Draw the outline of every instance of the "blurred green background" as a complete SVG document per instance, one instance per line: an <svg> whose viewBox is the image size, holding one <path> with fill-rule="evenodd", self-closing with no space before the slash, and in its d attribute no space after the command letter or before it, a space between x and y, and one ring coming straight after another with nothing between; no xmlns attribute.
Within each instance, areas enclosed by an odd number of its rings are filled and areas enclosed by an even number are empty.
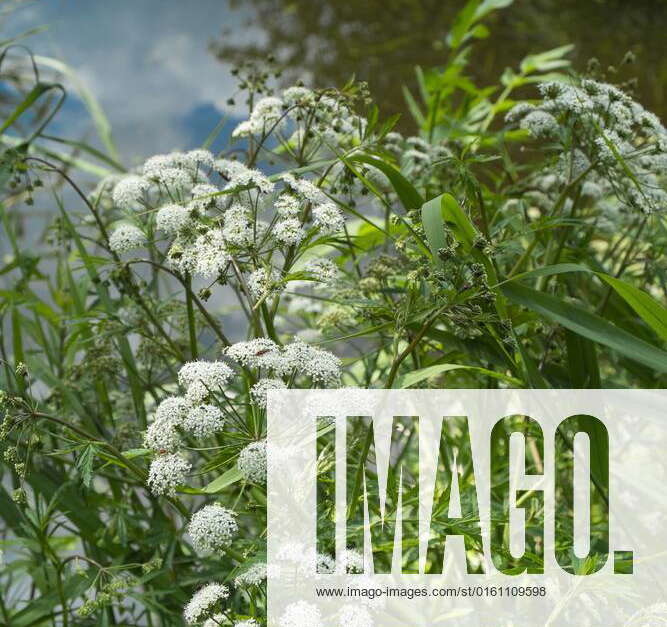
<svg viewBox="0 0 667 627"><path fill-rule="evenodd" d="M272 52L288 69L286 81L307 71L307 77L319 86L344 83L352 74L369 82L372 92L386 113L405 112L405 105L400 86L404 83L414 89L414 65L429 67L441 64L446 54L444 39L456 13L465 5L465 0L324 0L230 0L230 9L246 13L245 27L261 30L262 39L249 39L242 43L232 42L233 28L226 29L211 47L221 59L261 58ZM494 84L506 66L515 66L524 55L571 43L576 46L571 56L575 70L584 71L590 58L597 57L605 70L610 65L618 66L629 49L636 54L637 63L619 69L619 74L607 73L608 81L638 78L637 93L641 102L664 119L666 106L667 62L666 52L667 0L516 0L509 7L495 13L489 21L491 35L476 47L471 68L481 85Z"/></svg>

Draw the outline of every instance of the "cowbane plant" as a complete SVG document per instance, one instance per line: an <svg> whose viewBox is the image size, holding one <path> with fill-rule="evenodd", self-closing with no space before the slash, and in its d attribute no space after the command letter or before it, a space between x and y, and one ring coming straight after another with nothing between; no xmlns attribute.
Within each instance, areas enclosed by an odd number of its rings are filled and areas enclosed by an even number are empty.
<svg viewBox="0 0 667 627"><path fill-rule="evenodd" d="M14 155L7 170L20 179L41 177L56 189L64 181L73 191L48 232L51 273L19 241L11 219L6 222L14 256L6 275L14 281L12 298L1 312L13 330L2 343L4 479L0 499L10 547L22 555L15 569L0 575L7 599L0 608L10 618L24 610L29 587L48 600L34 610L44 622L56 616L62 624L221 625L256 627L266 623L266 498L267 469L281 462L266 440L271 394L284 389L342 388L352 397L358 388L463 387L665 387L665 173L667 134L659 120L640 106L627 87L597 75L578 76L569 68L562 49L524 60L518 73L503 75L501 90L478 87L463 75L466 56L457 48L447 67L422 73L421 100L410 99L417 133L405 136L372 102L364 84L351 83L340 89L270 88L265 69L245 64L237 72L249 113L235 125L225 150L213 150L215 135L202 147L152 156L131 170L106 175L86 194L73 173L32 150ZM279 551L298 575L332 572L336 566L329 552L311 553L297 540ZM295 599L280 620L282 627L321 625L318 608ZM372 626L374 605L340 607L339 624ZM363 556L348 550L342 558L346 572L362 572ZM317 459L320 472L331 467L330 451ZM519 101L512 90L523 85L526 95Z"/></svg>

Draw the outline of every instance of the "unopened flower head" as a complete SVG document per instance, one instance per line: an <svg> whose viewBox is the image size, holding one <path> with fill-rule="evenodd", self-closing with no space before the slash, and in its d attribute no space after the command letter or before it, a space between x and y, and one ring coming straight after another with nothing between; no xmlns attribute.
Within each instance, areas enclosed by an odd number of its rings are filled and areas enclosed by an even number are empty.
<svg viewBox="0 0 667 627"><path fill-rule="evenodd" d="M144 199L144 195L150 186L149 181L142 177L134 175L130 175L120 180L115 186L113 190L112 196L114 204L122 209L139 209Z"/></svg>
<svg viewBox="0 0 667 627"><path fill-rule="evenodd" d="M159 495L174 495L176 487L185 483L187 475L193 466L180 454L176 453L168 454L160 455L153 460L149 469L148 484L154 494Z"/></svg>
<svg viewBox="0 0 667 627"><path fill-rule="evenodd" d="M262 378L251 388L251 396L255 403L262 409L266 409L267 405L267 394L269 390L286 389L286 384L281 379L271 378Z"/></svg>
<svg viewBox="0 0 667 627"><path fill-rule="evenodd" d="M109 247L115 252L120 254L128 251L142 247L146 244L146 238L142 230L133 225L127 224L120 224L111 234L109 238Z"/></svg>
<svg viewBox="0 0 667 627"><path fill-rule="evenodd" d="M259 484L266 484L267 458L267 454L266 441L254 442L245 447L240 453L237 462L237 466L242 476L248 481Z"/></svg>
<svg viewBox="0 0 667 627"><path fill-rule="evenodd" d="M193 546L198 553L216 553L221 555L231 544L238 531L238 526L235 512L217 504L205 506L193 515L189 523L187 530L192 540Z"/></svg>
<svg viewBox="0 0 667 627"><path fill-rule="evenodd" d="M191 408L182 423L182 428L197 438L203 438L208 437L222 430L225 423L224 417L220 409L214 405L206 404L202 404Z"/></svg>
<svg viewBox="0 0 667 627"><path fill-rule="evenodd" d="M156 215L156 225L157 229L173 235L182 229L191 222L191 218L190 211L181 205L175 204L169 204L160 208Z"/></svg>
<svg viewBox="0 0 667 627"><path fill-rule="evenodd" d="M221 584L216 583L212 583L203 587L196 592L186 606L184 610L184 618L187 623L193 625L209 618L220 608L221 603L229 597L229 591L227 587Z"/></svg>

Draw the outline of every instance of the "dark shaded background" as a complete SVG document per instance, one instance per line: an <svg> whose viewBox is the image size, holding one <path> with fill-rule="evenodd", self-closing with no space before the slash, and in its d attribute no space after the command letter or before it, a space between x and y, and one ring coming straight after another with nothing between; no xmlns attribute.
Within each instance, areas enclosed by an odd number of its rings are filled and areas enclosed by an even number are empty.
<svg viewBox="0 0 667 627"><path fill-rule="evenodd" d="M406 111L400 87L404 82L414 89L414 65L429 67L443 63L447 53L444 38L456 14L464 5L465 1L429 0L230 0L231 10L244 12L247 26L265 31L266 38L238 43L229 43L234 30L225 28L211 47L220 60L232 61L250 57L261 59L272 52L288 70L285 75L286 82L304 74L318 86L342 85L352 74L368 83L384 114ZM623 68L620 75L607 74L609 81L638 77L637 95L644 105L665 119L667 72L667 0L516 0L512 6L498 11L486 22L491 30L491 36L477 45L470 68L481 84L495 84L506 66L516 67L525 55L572 43L577 47L570 57L576 70L583 71L591 57L597 57L604 68L619 64L629 49L636 53L637 63ZM403 126L409 116L403 115Z"/></svg>

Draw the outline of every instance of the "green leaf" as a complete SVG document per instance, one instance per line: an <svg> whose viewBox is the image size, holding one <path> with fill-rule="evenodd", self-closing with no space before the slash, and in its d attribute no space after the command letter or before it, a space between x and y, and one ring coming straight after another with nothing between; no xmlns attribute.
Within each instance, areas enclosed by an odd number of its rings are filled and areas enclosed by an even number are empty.
<svg viewBox="0 0 667 627"><path fill-rule="evenodd" d="M651 296L645 292L621 280L605 274L598 273L598 276L613 288L657 334L662 340L667 340L667 310L663 307Z"/></svg>
<svg viewBox="0 0 667 627"><path fill-rule="evenodd" d="M568 329L593 341L613 349L627 357L660 372L667 372L667 352L653 346L631 334L611 324L604 319L581 308L563 301L556 297L516 284L506 284L501 289L507 298L514 303L522 305L560 324Z"/></svg>
<svg viewBox="0 0 667 627"><path fill-rule="evenodd" d="M402 389L411 387L419 382L446 372L457 370L466 370L475 372L501 380L516 386L523 386L520 380L502 373L492 371L484 368L460 364L439 364L417 370L404 375L399 381L397 387Z"/></svg>
<svg viewBox="0 0 667 627"><path fill-rule="evenodd" d="M568 366L568 370L572 387L578 389L597 389L601 387L601 383L596 348L593 342L571 331L566 330L566 339Z"/></svg>
<svg viewBox="0 0 667 627"><path fill-rule="evenodd" d="M235 467L228 470L205 486L202 491L207 494L211 494L219 492L231 485L241 480L243 477L239 469Z"/></svg>
<svg viewBox="0 0 667 627"><path fill-rule="evenodd" d="M83 485L87 488L89 488L93 477L93 465L95 457L97 453L97 448L91 444L87 444L78 455L76 461L76 468L81 478Z"/></svg>
<svg viewBox="0 0 667 627"><path fill-rule="evenodd" d="M381 159L364 153L355 153L345 159L351 162L360 162L368 164L378 169L388 178L405 209L410 210L418 208L423 204L424 200L416 189L395 167Z"/></svg>
<svg viewBox="0 0 667 627"><path fill-rule="evenodd" d="M667 340L667 309L663 306L649 294L626 282L604 273L596 272L585 266L577 264L564 263L547 266L517 275L499 284L501 286L509 281L515 281L522 278L533 278L571 272L585 272L594 274L611 286L656 333L662 340Z"/></svg>

